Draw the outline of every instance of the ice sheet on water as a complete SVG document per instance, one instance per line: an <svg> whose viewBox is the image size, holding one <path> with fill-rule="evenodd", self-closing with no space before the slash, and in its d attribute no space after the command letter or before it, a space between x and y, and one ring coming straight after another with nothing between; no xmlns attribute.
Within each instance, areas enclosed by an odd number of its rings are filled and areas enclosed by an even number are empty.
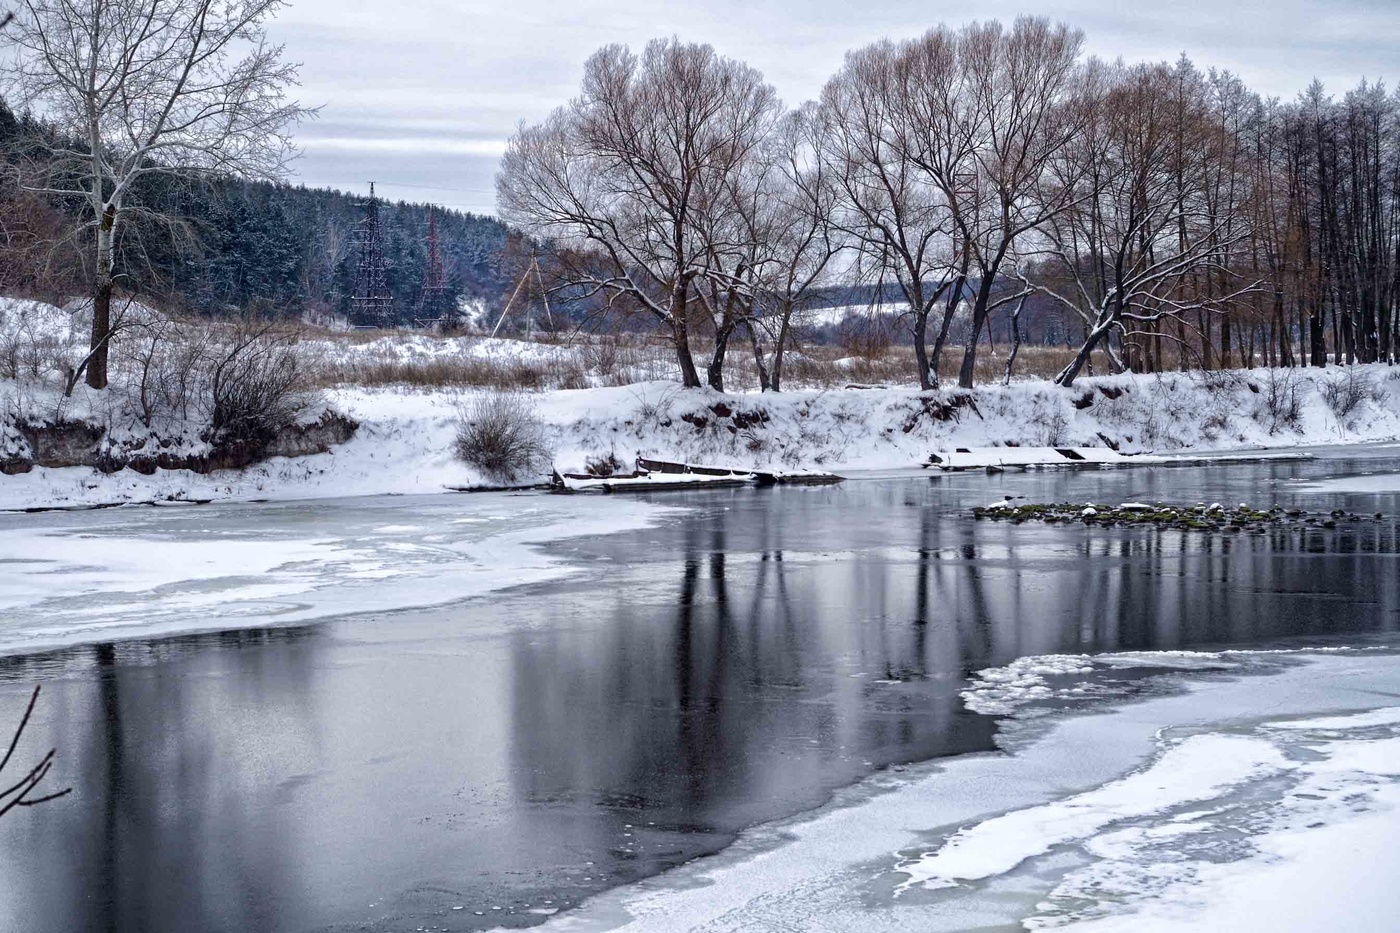
<svg viewBox="0 0 1400 933"><path fill-rule="evenodd" d="M1318 720L1263 724L1248 740L1272 747L1286 762L1279 779L1247 783L1185 812L1164 811L1149 819L1126 820L1109 831L1089 834L1081 844L1089 864L1066 874L1023 924L1030 929L1060 928L1102 931L1194 930L1273 931L1392 928L1399 899L1390 880L1399 864L1392 847L1400 822L1400 708L1329 720L1325 730L1345 735L1326 739L1309 736ZM1384 726L1385 736L1345 737Z"/></svg>
<svg viewBox="0 0 1400 933"><path fill-rule="evenodd" d="M1155 815L1183 805L1217 798L1243 783L1278 773L1289 766L1280 751L1269 741L1240 736L1209 734L1193 736L1166 750L1150 767L1102 787L1039 807L1014 811L962 830L937 849L900 868L910 879L901 886L947 887L962 881L988 878L1008 872L1027 859L1040 855L1059 845L1091 837L1105 827L1121 821Z"/></svg>
<svg viewBox="0 0 1400 933"><path fill-rule="evenodd" d="M1345 715L1268 723L1266 728L1288 730L1330 731L1360 729L1378 726L1400 726L1400 707L1378 709Z"/></svg>
<svg viewBox="0 0 1400 933"><path fill-rule="evenodd" d="M183 510L125 510L4 517L0 522L7 553L0 561L0 654L95 641L319 619L353 613L389 611L442 604L510 586L561 577L577 569L535 547L557 539L644 527L674 510L638 501L539 496L525 508L519 499L483 493L473 497L422 497L253 505L222 505Z"/></svg>
<svg viewBox="0 0 1400 933"><path fill-rule="evenodd" d="M1064 927L1112 931L1390 929L1400 910L1393 840L1400 834L1400 746L1400 710L1362 711L1400 693L1400 655L1383 651L1323 651L1300 654L1229 652L1203 657L1174 654L1175 670L1155 664L1178 687L1137 703L1099 702L1090 716L1067 710L1008 727L1021 733L1012 754L965 755L873 778L814 814L752 830L727 852L636 886L615 890L551 921L553 929L653 931L934 931ZM1069 682L1107 670L1099 660L1060 655L992 674L993 681L1052 671ZM958 883L933 889L910 883L913 868L925 858ZM1188 668L1199 664L1235 664L1241 676L1205 676Z"/></svg>
<svg viewBox="0 0 1400 933"><path fill-rule="evenodd" d="M1132 668L1185 671L1229 670L1240 667L1241 663L1220 652L1161 651L1157 652L1124 652L1094 655L1042 655L1017 659L1006 665L977 672L974 681L962 694L965 706L971 711L989 715L1011 715L1034 703L1111 695L1118 691L1110 684L1092 682L1081 676L1104 670L1120 671Z"/></svg>

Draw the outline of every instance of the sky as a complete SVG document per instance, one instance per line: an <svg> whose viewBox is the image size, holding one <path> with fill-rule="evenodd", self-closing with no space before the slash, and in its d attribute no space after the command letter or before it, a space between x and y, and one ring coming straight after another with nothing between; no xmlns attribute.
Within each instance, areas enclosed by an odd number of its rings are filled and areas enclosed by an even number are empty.
<svg viewBox="0 0 1400 933"><path fill-rule="evenodd" d="M1342 92L1362 78L1400 80L1400 0L1071 0L1053 3L953 2L946 0L689 0L592 0L483 3L478 0L292 0L270 27L272 36L301 67L300 102L321 108L319 117L298 128L303 157L296 163L297 181L360 192L374 179L380 194L398 200L427 201L484 214L494 213L494 174L507 140L521 121L536 122L576 93L585 59L600 46L619 42L639 49L651 38L670 36L711 43L720 53L756 66L790 106L814 97L848 51L882 38L913 38L941 21L956 26L977 18L1010 20L1023 13L1044 15L1084 29L1088 54L1128 60L1173 60L1185 51L1199 67L1229 69L1262 94L1291 98L1317 76L1333 92Z"/></svg>

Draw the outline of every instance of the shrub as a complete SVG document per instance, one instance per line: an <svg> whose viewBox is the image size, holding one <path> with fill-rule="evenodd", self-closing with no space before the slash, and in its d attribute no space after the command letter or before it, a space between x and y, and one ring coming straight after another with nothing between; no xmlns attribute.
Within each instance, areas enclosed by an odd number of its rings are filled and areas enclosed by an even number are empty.
<svg viewBox="0 0 1400 933"><path fill-rule="evenodd" d="M1377 399L1379 392L1373 374L1353 366L1346 366L1318 379L1319 390L1325 402L1340 422L1345 422L1365 401Z"/></svg>
<svg viewBox="0 0 1400 933"><path fill-rule="evenodd" d="M1288 368L1273 368L1264 370L1260 403L1254 416L1266 429L1270 435L1278 434L1285 428L1295 431L1299 430L1302 412L1302 395L1298 379L1293 370Z"/></svg>
<svg viewBox="0 0 1400 933"><path fill-rule="evenodd" d="M488 479L503 482L514 482L534 470L543 469L549 453L544 438L543 425L530 401L520 393L504 392L479 396L460 413L455 443L456 454L462 461L476 468Z"/></svg>
<svg viewBox="0 0 1400 933"><path fill-rule="evenodd" d="M209 440L216 451L241 454L252 460L258 459L278 434L293 423L313 402L307 379L294 345L293 335L265 324L241 326L223 339L212 343L208 352L206 394L209 422Z"/></svg>

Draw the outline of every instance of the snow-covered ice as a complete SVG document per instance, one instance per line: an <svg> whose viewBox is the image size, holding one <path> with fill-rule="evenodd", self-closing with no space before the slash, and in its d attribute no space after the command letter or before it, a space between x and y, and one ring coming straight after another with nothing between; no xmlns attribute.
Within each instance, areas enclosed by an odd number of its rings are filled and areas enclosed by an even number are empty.
<svg viewBox="0 0 1400 933"><path fill-rule="evenodd" d="M536 545L561 539L644 527L674 510L633 500L485 493L473 495L330 500L311 502L148 509L134 508L34 516L0 516L5 547L0 559L0 655L88 641L307 621L351 613L380 612L447 603L505 587L561 577L580 569L542 551Z"/></svg>
<svg viewBox="0 0 1400 933"><path fill-rule="evenodd" d="M1286 763L1281 753L1269 743L1226 734L1195 735L1171 747L1149 768L1079 795L1034 808L1018 810L977 824L958 833L934 851L900 868L910 877L905 886L946 887L965 880L984 879L1009 872L1022 862L1066 843L1092 837L1107 826L1128 819L1156 815L1185 804L1214 799L1240 784L1282 771Z"/></svg>
<svg viewBox="0 0 1400 933"><path fill-rule="evenodd" d="M1400 815L1400 712L1392 705L1400 685L1400 655L1384 650L1208 653L1195 662L1234 665L1228 678L1193 669L1188 652L1155 663L1151 652L1117 656L1078 677L1139 665L1161 684L1130 703L1117 696L1085 710L1008 722L1002 753L968 755L874 777L813 814L754 829L726 852L642 883L602 895L547 927L555 930L860 931L1010 929L1312 931L1322 929L1389 930L1400 904L1394 883ZM1038 666L1065 673L1085 660L1061 658Z"/></svg>

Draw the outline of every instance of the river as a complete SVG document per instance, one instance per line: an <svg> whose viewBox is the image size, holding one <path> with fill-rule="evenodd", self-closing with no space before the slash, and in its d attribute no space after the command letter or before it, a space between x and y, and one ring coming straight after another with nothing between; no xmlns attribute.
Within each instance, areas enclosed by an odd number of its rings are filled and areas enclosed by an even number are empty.
<svg viewBox="0 0 1400 933"><path fill-rule="evenodd" d="M36 682L45 688L24 749L58 749L53 785L74 787L69 798L0 819L0 931L467 930L536 924L589 898L725 848L748 828L816 809L873 774L898 775L924 761L993 750L998 719L967 710L961 695L974 672L1036 655L1187 649L1387 645L1400 627L1396 493L1326 489L1334 478L1394 469L1395 449L1376 447L1331 452L1315 460L1093 471L862 477L834 487L656 493L651 503L603 497L565 508L544 494L379 498L0 517L0 532L16 545L0 557L0 593L11 597L0 665L0 713L7 724ZM1383 521L1243 536L974 522L968 509L1010 494L1036 501L1212 501L1385 512ZM541 509L547 544L532 544L516 516ZM463 534L505 563L465 557ZM209 552L205 571L185 573L180 558ZM537 576L510 577L517 555ZM610 515L627 527L605 535Z"/></svg>

